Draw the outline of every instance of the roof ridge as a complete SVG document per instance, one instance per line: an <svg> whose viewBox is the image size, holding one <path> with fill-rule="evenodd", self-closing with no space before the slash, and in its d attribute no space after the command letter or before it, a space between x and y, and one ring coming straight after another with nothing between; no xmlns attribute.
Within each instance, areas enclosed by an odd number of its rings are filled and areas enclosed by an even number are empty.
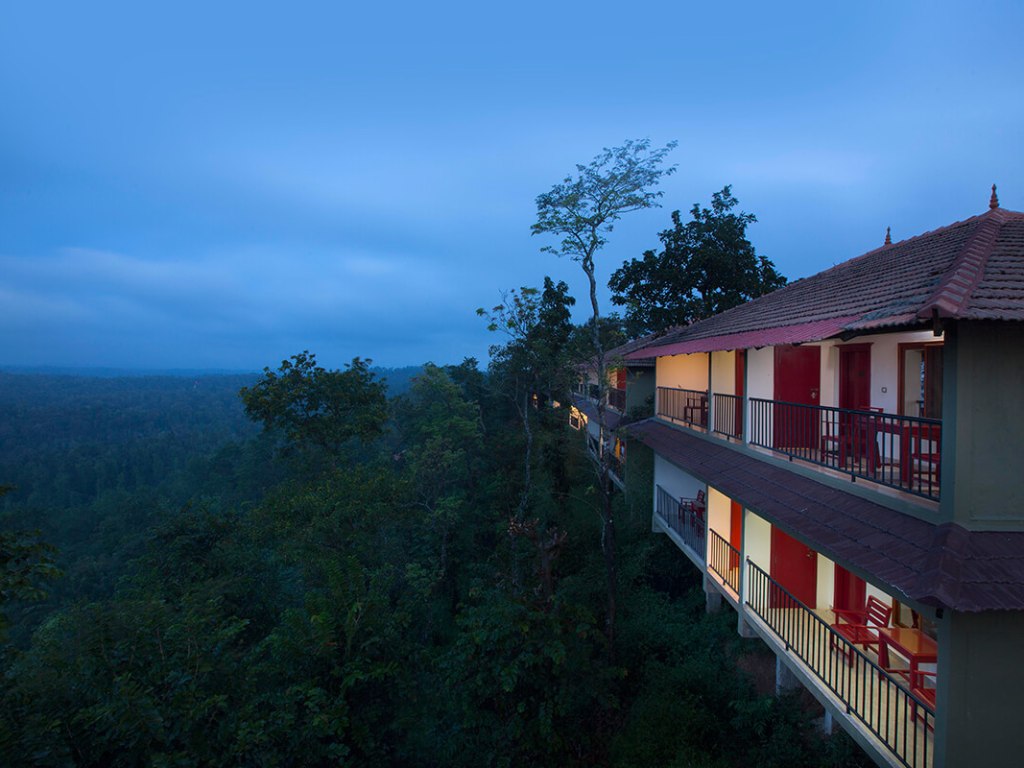
<svg viewBox="0 0 1024 768"><path fill-rule="evenodd" d="M983 213L976 215L938 227L888 245L883 245L859 255L850 258L816 273L790 281L785 285L767 294L762 295L737 306L685 326L680 326L681 330L688 330L712 318L718 318L739 309L754 304L778 293L783 292L807 280L818 278L841 268L845 269L851 264L876 254L881 251L890 249L961 226L971 223L976 220L999 215L1000 219L1006 218L1005 214L1024 217L1024 213L1009 211L1002 209L991 209Z"/></svg>
<svg viewBox="0 0 1024 768"><path fill-rule="evenodd" d="M956 317L965 306L984 274L989 258L1006 218L999 209L993 209L977 218L982 220L962 248L949 268L939 281L932 293L917 312L917 318L927 319L935 315L941 317Z"/></svg>
<svg viewBox="0 0 1024 768"><path fill-rule="evenodd" d="M945 225L887 244L883 245L834 265L810 277L822 275L850 264L865 259L882 251L887 250L907 244L919 239L932 236L962 226L991 215L996 211L990 210L984 213L975 215L962 220L955 221Z"/></svg>

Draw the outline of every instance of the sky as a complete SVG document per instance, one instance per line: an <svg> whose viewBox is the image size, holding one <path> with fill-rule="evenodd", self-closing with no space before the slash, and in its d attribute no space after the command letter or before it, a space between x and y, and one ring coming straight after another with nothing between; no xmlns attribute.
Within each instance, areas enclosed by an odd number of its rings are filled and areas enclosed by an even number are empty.
<svg viewBox="0 0 1024 768"><path fill-rule="evenodd" d="M531 235L536 197L605 148L647 137L657 146L676 140L661 208L631 213L619 223L597 262L603 282L621 264L655 246L674 209L687 210L729 183L743 210L758 216L747 236L790 279L812 274L881 245L888 225L896 241L984 212L994 182L1004 209L1024 210L1024 2L692 3L515 2L511 3L189 2L58 2L0 3L0 365L258 370L308 348L329 368L361 356L384 366L457 363L501 341L474 312L497 303L504 289L542 284L545 274L566 281L581 301L587 286L579 265L539 250L555 240ZM601 311L614 311L604 290Z"/></svg>

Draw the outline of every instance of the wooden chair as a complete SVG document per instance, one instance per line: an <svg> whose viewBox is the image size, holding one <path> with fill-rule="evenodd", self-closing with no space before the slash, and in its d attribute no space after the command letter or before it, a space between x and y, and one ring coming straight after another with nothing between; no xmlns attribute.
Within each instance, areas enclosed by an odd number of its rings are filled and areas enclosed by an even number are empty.
<svg viewBox="0 0 1024 768"><path fill-rule="evenodd" d="M691 424L703 427L707 427L707 422L708 404L706 395L703 394L697 399L688 398L684 407L684 420Z"/></svg>
<svg viewBox="0 0 1024 768"><path fill-rule="evenodd" d="M875 416L867 413L853 414L852 420L851 439L853 446L851 452L856 462L866 458L867 466L867 473L873 476L882 463L878 445L879 422ZM857 410L873 413L883 413L883 409L869 406L862 406Z"/></svg>
<svg viewBox="0 0 1024 768"><path fill-rule="evenodd" d="M847 452L846 436L841 422L842 414L837 418L831 418L830 414L835 412L826 411L822 414L824 418L821 427L820 449L821 461L828 466L845 467Z"/></svg>
<svg viewBox="0 0 1024 768"><path fill-rule="evenodd" d="M933 426L928 428L928 434L919 436L911 453L911 470L915 475L928 476L934 476L934 483L938 484L941 480L940 472L941 466L941 439L938 427ZM922 433L926 427L921 427Z"/></svg>
<svg viewBox="0 0 1024 768"><path fill-rule="evenodd" d="M679 509L680 525L688 518L690 526L696 531L699 531L699 535L703 535L703 526L706 507L706 492L702 489L697 492L696 498L690 499L680 499Z"/></svg>
<svg viewBox="0 0 1024 768"><path fill-rule="evenodd" d="M879 644L878 629L888 626L891 618L892 607L873 595L868 597L865 607L859 610L839 609L832 609L837 621L830 626L853 646L861 646L866 649ZM853 653L851 649L846 651L847 662L852 664ZM833 636L830 647L835 648L837 644Z"/></svg>
<svg viewBox="0 0 1024 768"><path fill-rule="evenodd" d="M694 514L692 518L692 524L698 537L703 539L705 527L705 517L706 511L705 490L699 490L696 497L693 508Z"/></svg>
<svg viewBox="0 0 1024 768"><path fill-rule="evenodd" d="M826 418L822 426L821 437L821 456L824 463L844 469L851 458L856 463L866 457L868 473L873 475L881 460L877 444L878 426L877 419L867 413L852 413L848 411L840 411L835 418ZM873 413L884 413L881 407L861 406L855 410ZM828 464L826 458L832 458L835 464Z"/></svg>

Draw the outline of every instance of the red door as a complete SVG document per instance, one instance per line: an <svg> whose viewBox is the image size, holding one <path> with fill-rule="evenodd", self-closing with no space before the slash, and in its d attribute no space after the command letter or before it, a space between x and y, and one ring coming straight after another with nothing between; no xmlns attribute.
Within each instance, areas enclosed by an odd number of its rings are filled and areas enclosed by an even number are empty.
<svg viewBox="0 0 1024 768"><path fill-rule="evenodd" d="M870 344L865 344L839 346L840 358L839 407L846 409L867 409L871 404L870 373Z"/></svg>
<svg viewBox="0 0 1024 768"><path fill-rule="evenodd" d="M855 610L864 608L866 601L866 584L864 580L848 571L836 563L834 578L834 591L833 606L837 609Z"/></svg>
<svg viewBox="0 0 1024 768"><path fill-rule="evenodd" d="M774 347L774 387L775 399L786 403L819 406L821 347L811 346L789 346ZM790 448L817 449L820 445L820 415L816 409L795 407L790 405L776 405L773 410L774 428L774 444L776 448L785 449Z"/></svg>
<svg viewBox="0 0 1024 768"><path fill-rule="evenodd" d="M729 543L738 552L742 552L742 516L743 508L741 504L735 501L731 501ZM735 553L730 553L730 568L739 568L739 555Z"/></svg>
<svg viewBox="0 0 1024 768"><path fill-rule="evenodd" d="M870 367L870 344L840 345L839 388L839 408L853 410L868 410L871 406ZM857 460L867 458L869 471L873 471L879 458L875 438L879 423L872 417L840 413L837 423L837 432L839 436L839 464L845 466L847 456L851 455Z"/></svg>
<svg viewBox="0 0 1024 768"><path fill-rule="evenodd" d="M817 572L817 559L815 551L773 525L771 535L770 575L798 600L811 609L816 608ZM773 590L772 594L771 607L788 607L782 595Z"/></svg>

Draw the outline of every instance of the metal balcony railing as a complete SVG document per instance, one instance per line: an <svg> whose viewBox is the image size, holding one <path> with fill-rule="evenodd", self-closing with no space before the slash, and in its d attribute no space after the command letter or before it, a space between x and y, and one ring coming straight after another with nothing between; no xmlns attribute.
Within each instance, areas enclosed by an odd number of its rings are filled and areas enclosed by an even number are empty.
<svg viewBox="0 0 1024 768"><path fill-rule="evenodd" d="M701 391L677 388L657 387L657 415L666 418L682 422L694 426L707 428L708 404L707 391Z"/></svg>
<svg viewBox="0 0 1024 768"><path fill-rule="evenodd" d="M940 493L941 438L942 420L888 414L873 410L855 410L800 404L750 397L750 443L783 454L930 499L938 500Z"/></svg>
<svg viewBox="0 0 1024 768"><path fill-rule="evenodd" d="M714 530L709 530L708 556L707 560L709 570L717 574L738 596L740 589L740 552Z"/></svg>
<svg viewBox="0 0 1024 768"><path fill-rule="evenodd" d="M748 558L748 592L746 604L771 630L786 647L800 659L809 671L846 705L847 714L860 720L904 766L931 766L935 721L934 709L902 686L896 678L836 631Z"/></svg>
<svg viewBox="0 0 1024 768"><path fill-rule="evenodd" d="M682 540L685 545L704 563L705 557L705 534L704 509L697 504L697 499L676 499L660 486L656 486L656 511L659 516Z"/></svg>
<svg viewBox="0 0 1024 768"><path fill-rule="evenodd" d="M713 398L714 407L713 424L713 432L736 438L742 438L743 410L743 398L733 395L714 393Z"/></svg>

